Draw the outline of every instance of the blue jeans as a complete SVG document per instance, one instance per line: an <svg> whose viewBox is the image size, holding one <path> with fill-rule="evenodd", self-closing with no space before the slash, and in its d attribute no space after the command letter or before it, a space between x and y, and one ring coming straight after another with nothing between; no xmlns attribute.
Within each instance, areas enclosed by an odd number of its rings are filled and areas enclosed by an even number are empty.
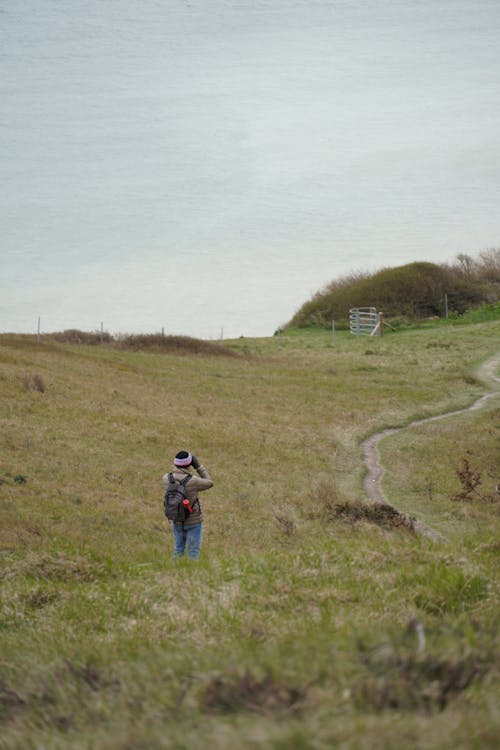
<svg viewBox="0 0 500 750"><path fill-rule="evenodd" d="M192 526L186 526L183 528L182 524L178 524L172 523L174 539L174 558L178 558L183 556L185 552L186 544L188 548L188 557L196 560L199 558L202 538L202 523Z"/></svg>

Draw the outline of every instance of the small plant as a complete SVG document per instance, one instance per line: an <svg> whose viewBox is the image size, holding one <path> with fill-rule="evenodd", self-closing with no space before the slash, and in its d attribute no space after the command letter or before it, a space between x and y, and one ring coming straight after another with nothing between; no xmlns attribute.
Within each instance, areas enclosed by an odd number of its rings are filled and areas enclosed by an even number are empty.
<svg viewBox="0 0 500 750"><path fill-rule="evenodd" d="M430 502L433 502L434 497L433 499L434 482L432 478L433 477L427 477L425 483L424 488L427 494L428 498Z"/></svg>
<svg viewBox="0 0 500 750"><path fill-rule="evenodd" d="M29 391L36 391L41 393L45 393L46 387L42 377L37 374L33 375L25 374L21 376L20 375L19 380L24 390Z"/></svg>
<svg viewBox="0 0 500 750"><path fill-rule="evenodd" d="M296 712L306 696L306 688L297 687L278 680L270 673L262 675L256 675L247 669L242 672L236 672L215 674L208 679L201 692L200 696L202 705L211 712L233 713L243 710L264 714L274 713L279 711Z"/></svg>
<svg viewBox="0 0 500 750"><path fill-rule="evenodd" d="M46 388L45 384L41 376L36 374L32 378L32 390L34 390L42 393L45 392Z"/></svg>
<svg viewBox="0 0 500 750"><path fill-rule="evenodd" d="M494 497L483 494L477 489L482 482L481 474L472 469L468 460L464 457L462 457L456 470L456 472L461 484L461 490L452 495L451 500L457 502L461 501L472 502L476 497L483 501L492 501Z"/></svg>
<svg viewBox="0 0 500 750"><path fill-rule="evenodd" d="M28 479L27 476L20 474L19 474L14 477L14 482L17 484L26 484Z"/></svg>
<svg viewBox="0 0 500 750"><path fill-rule="evenodd" d="M421 711L430 713L445 710L453 697L467 690L472 683L481 681L488 670L486 663L478 657L471 656L456 660L440 659L429 654L423 658L413 655L406 656L391 652L385 660L367 655L361 658L368 673L362 681L354 686L353 695L355 705L360 709L408 711Z"/></svg>
<svg viewBox="0 0 500 750"><path fill-rule="evenodd" d="M292 536L295 531L295 526L294 521L284 515L275 513L275 519L279 524L285 536Z"/></svg>

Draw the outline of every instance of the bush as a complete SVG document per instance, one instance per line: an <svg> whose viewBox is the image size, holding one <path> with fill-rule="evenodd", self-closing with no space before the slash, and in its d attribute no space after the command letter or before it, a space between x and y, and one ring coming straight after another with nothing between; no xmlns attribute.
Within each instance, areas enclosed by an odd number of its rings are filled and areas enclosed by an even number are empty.
<svg viewBox="0 0 500 750"><path fill-rule="evenodd" d="M138 335L125 335L118 338L116 342L119 348L137 351L148 351L199 354L221 356L238 356L235 352L219 344L185 336L180 336L156 334L140 334Z"/></svg>
<svg viewBox="0 0 500 750"><path fill-rule="evenodd" d="M27 391L36 391L40 393L44 393L46 389L45 383L42 377L37 374L33 375L25 374L19 377L19 381L23 389Z"/></svg>
<svg viewBox="0 0 500 750"><path fill-rule="evenodd" d="M349 310L355 307L374 307L383 312L387 318L394 318L412 320L444 315L445 307L444 299L447 294L449 313L459 315L484 304L496 304L500 296L500 249L482 253L476 262L468 256L459 256L455 265L439 265L427 262L416 262L393 268L385 268L373 274L363 273L352 274L331 282L300 307L286 327L303 327L315 325L329 327L333 318L338 328L347 327Z"/></svg>
<svg viewBox="0 0 500 750"><path fill-rule="evenodd" d="M49 341L81 345L90 345L105 344L115 346L121 349L136 351L165 352L227 356L238 356L236 352L219 344L191 337L159 334L125 334L114 337L109 332L86 332L76 329L68 329L63 331L44 334L42 338Z"/></svg>
<svg viewBox="0 0 500 750"><path fill-rule="evenodd" d="M68 329L61 332L56 332L45 334L44 333L43 338L61 343L66 343L92 345L104 343L111 343L113 339L112 335L107 332L87 332L76 329Z"/></svg>

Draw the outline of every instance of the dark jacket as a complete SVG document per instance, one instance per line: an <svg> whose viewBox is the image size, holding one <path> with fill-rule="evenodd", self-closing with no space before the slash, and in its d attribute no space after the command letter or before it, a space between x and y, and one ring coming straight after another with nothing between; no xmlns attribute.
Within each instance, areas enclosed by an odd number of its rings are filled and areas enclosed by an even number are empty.
<svg viewBox="0 0 500 750"><path fill-rule="evenodd" d="M188 468L179 467L175 466L171 472L176 480L181 481L188 475L191 477L186 484L184 490L187 499L188 499L193 510L189 515L184 522L184 526L193 526L202 522L203 518L198 496L198 493L209 489L213 486L213 482L207 469L200 464L197 470L198 476L191 474ZM166 473L162 479L164 489L165 493L169 484L169 473Z"/></svg>

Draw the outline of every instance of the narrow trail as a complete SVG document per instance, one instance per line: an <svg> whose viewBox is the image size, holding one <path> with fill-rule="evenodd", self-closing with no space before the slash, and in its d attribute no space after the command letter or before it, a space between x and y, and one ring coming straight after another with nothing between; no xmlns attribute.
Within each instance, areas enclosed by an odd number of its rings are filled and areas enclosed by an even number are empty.
<svg viewBox="0 0 500 750"><path fill-rule="evenodd" d="M407 425L395 428L389 428L374 434L362 442L361 446L364 457L364 462L367 472L364 482L364 490L371 501L377 504L390 505L381 488L381 481L384 473L384 469L381 463L378 447L379 443L385 438L403 430L408 430L426 423L478 410L484 407L488 400L500 395L500 390L495 386L500 383L500 378L495 374L500 366L500 351L481 366L476 373L480 380L491 388L489 392L479 398L469 407L413 421ZM442 540L442 535L419 521L413 520L413 526L417 532L435 541Z"/></svg>

